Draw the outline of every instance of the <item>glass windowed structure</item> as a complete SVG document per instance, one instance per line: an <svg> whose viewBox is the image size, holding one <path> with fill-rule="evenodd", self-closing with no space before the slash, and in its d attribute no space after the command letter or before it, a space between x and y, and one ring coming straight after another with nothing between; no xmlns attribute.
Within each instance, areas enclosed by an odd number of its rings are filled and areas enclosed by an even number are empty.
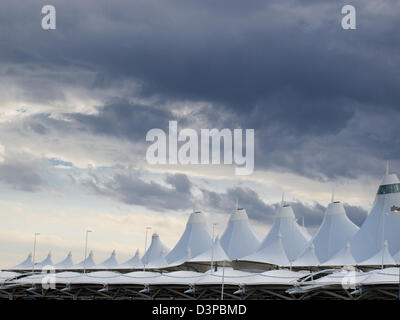
<svg viewBox="0 0 400 320"><path fill-rule="evenodd" d="M377 194L385 194L396 193L400 192L400 183L397 183L393 184L381 185L378 190Z"/></svg>

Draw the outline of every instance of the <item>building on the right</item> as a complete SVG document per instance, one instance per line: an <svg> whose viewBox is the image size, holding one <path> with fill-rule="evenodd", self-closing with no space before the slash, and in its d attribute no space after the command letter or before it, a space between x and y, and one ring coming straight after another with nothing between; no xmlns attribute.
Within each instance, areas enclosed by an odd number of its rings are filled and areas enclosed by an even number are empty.
<svg viewBox="0 0 400 320"><path fill-rule="evenodd" d="M361 262L374 256L379 252L383 252L386 243L388 251L392 256L396 256L400 249L400 213L396 208L400 207L400 182L396 174L390 174L388 165L385 174L379 187L371 210L360 229L355 235L351 241L351 250L353 255L357 262Z"/></svg>

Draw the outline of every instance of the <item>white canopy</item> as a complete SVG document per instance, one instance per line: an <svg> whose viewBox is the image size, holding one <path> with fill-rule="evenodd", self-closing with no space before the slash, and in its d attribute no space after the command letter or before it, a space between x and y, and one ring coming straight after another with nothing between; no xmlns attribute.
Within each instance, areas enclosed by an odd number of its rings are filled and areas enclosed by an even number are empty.
<svg viewBox="0 0 400 320"><path fill-rule="evenodd" d="M214 242L214 245L204 252L189 260L189 262L201 262L222 261L229 261L230 259L222 247L219 239L218 236Z"/></svg>
<svg viewBox="0 0 400 320"><path fill-rule="evenodd" d="M386 240L384 243L384 247L376 254L370 258L358 263L358 265L365 266L369 266L388 265L396 265L396 263L394 259L391 255L388 250L388 243Z"/></svg>
<svg viewBox="0 0 400 320"><path fill-rule="evenodd" d="M87 258L79 263L75 264L77 265L72 266L72 269L78 269L91 268L96 265L93 259L93 251L90 251L90 252Z"/></svg>
<svg viewBox="0 0 400 320"><path fill-rule="evenodd" d="M328 206L322 223L315 235L311 240L315 247L315 253L318 259L323 263L331 258L340 251L351 238L355 235L359 228L347 217L343 204L338 201L333 201Z"/></svg>
<svg viewBox="0 0 400 320"><path fill-rule="evenodd" d="M108 258L102 262L97 265L93 266L92 269L111 269L116 267L117 265L118 267L118 263L116 259L116 252L117 251L113 250L109 258Z"/></svg>
<svg viewBox="0 0 400 320"><path fill-rule="evenodd" d="M388 248L389 252L393 257L400 249L400 239L399 235L400 225L400 186L398 177L394 174L387 173L383 178L375 199L372 209L358 232L352 240L352 252L357 261L363 261L377 254L382 248L384 243L383 238L388 241Z"/></svg>
<svg viewBox="0 0 400 320"><path fill-rule="evenodd" d="M242 208L239 208L234 211L230 217L228 224L221 238L220 242L222 247L225 251L231 260L238 259L256 252L260 244L260 240L259 235L255 232L250 224L246 211Z"/></svg>
<svg viewBox="0 0 400 320"><path fill-rule="evenodd" d="M134 256L127 261L118 266L117 269L136 269L144 267L139 257L139 250L137 250Z"/></svg>
<svg viewBox="0 0 400 320"><path fill-rule="evenodd" d="M33 254L29 253L27 258L24 261L17 265L11 268L13 270L27 270L32 269L33 265L32 264L32 255Z"/></svg>
<svg viewBox="0 0 400 320"><path fill-rule="evenodd" d="M292 261L296 259L299 254L305 249L309 241L310 237L306 231L302 227L298 225L293 211L290 205L281 205L276 214L274 222L268 234L261 244L258 251L262 251L266 247L271 246L272 243L277 241L278 237L278 234L280 234L283 247L288 259Z"/></svg>
<svg viewBox="0 0 400 320"><path fill-rule="evenodd" d="M142 263L147 267L145 268L157 268L164 267L168 264L167 263L165 258L169 250L168 249L161 241L158 234L154 233L152 237L151 245L150 246L144 255L142 259Z"/></svg>
<svg viewBox="0 0 400 320"><path fill-rule="evenodd" d="M306 249L292 264L292 266L296 267L300 267L319 266L320 262L318 258L315 253L315 248L313 243L311 243Z"/></svg>
<svg viewBox="0 0 400 320"><path fill-rule="evenodd" d="M168 254L166 257L167 262L170 264L174 263L179 260L186 256L190 249L191 256L195 257L210 248L212 242L212 238L209 230L203 213L199 212L193 212L190 216L186 225L185 231L178 242L172 250Z"/></svg>
<svg viewBox="0 0 400 320"><path fill-rule="evenodd" d="M345 246L335 255L330 259L324 263L320 264L323 266L354 266L358 264L352 255L351 250L351 246L349 242L347 242Z"/></svg>
<svg viewBox="0 0 400 320"><path fill-rule="evenodd" d="M67 269L73 266L72 256L71 252L69 252L66 258L60 262L55 265L55 268L58 269Z"/></svg>
<svg viewBox="0 0 400 320"><path fill-rule="evenodd" d="M239 260L247 261L251 261L271 264L279 266L289 266L290 262L285 252L283 245L283 236L279 233L276 237L275 241L270 242L268 245L263 247L255 253L245 257L244 257Z"/></svg>
<svg viewBox="0 0 400 320"><path fill-rule="evenodd" d="M55 264L52 261L51 256L51 252L49 252L46 258L40 262L36 264L35 265L35 269L40 269L47 266L52 266Z"/></svg>

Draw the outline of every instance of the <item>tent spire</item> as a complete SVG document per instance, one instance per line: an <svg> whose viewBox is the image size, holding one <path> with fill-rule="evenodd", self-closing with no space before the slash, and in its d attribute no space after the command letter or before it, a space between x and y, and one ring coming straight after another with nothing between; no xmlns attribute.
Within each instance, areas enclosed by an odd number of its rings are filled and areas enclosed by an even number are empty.
<svg viewBox="0 0 400 320"><path fill-rule="evenodd" d="M386 169L386 175L389 175L389 160L387 160Z"/></svg>
<svg viewBox="0 0 400 320"><path fill-rule="evenodd" d="M334 200L334 189L332 189L331 201L333 204Z"/></svg>
<svg viewBox="0 0 400 320"><path fill-rule="evenodd" d="M284 206L284 197L285 193L283 191L282 195L281 206Z"/></svg>

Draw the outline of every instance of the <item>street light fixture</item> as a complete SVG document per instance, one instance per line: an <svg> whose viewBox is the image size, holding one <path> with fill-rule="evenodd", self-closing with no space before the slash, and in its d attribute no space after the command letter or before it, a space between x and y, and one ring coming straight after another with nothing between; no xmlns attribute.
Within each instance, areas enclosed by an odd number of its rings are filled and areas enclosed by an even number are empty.
<svg viewBox="0 0 400 320"><path fill-rule="evenodd" d="M88 238L88 234L93 231L91 230L86 230L85 246L84 260L83 262L84 266L83 270L84 268L84 275L86 272L86 262L87 254Z"/></svg>
<svg viewBox="0 0 400 320"><path fill-rule="evenodd" d="M148 226L146 227L145 242L144 259L143 258L144 262L143 260L144 265L144 269L143 271L147 270L146 269L146 266L148 258L147 253L146 255L147 247L147 239L148 231L152 229L152 227L148 227Z"/></svg>
<svg viewBox="0 0 400 320"><path fill-rule="evenodd" d="M36 233L38 232L34 233L34 245L33 250L32 265L32 273L34 273L35 260L36 248L37 236L41 234L40 233Z"/></svg>
<svg viewBox="0 0 400 320"><path fill-rule="evenodd" d="M211 255L211 272L213 272L213 268L214 252L214 233L215 227L217 224L218 223L213 223L212 226L212 238Z"/></svg>

